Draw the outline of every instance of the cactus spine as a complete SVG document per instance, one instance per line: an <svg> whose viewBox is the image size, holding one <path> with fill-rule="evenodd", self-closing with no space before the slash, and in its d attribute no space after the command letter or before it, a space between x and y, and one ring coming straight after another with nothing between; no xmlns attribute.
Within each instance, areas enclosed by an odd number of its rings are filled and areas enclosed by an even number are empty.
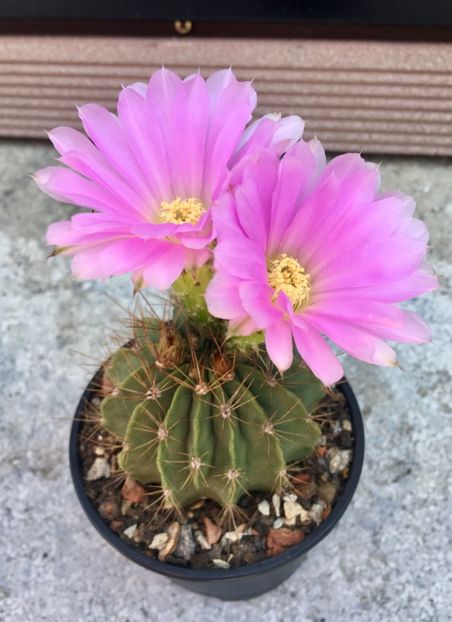
<svg viewBox="0 0 452 622"><path fill-rule="evenodd" d="M213 499L226 508L232 506L249 490L272 491L285 486L287 464L309 456L319 439L320 429L308 414L324 394L324 389L311 373L297 364L281 378L268 363L262 364L263 353L255 350L250 354L218 346L219 342L211 332L208 337L200 335L197 324L143 320L134 322L134 336L129 345L116 351L104 367L104 383L109 389L101 404L101 416L104 427L123 442L118 466L134 479L144 484L160 484L167 507L180 508L202 497Z"/></svg>

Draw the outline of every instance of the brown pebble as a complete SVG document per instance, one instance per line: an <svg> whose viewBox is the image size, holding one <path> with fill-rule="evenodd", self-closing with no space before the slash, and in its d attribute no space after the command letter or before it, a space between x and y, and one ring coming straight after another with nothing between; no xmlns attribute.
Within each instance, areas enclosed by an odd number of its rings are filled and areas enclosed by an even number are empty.
<svg viewBox="0 0 452 622"><path fill-rule="evenodd" d="M121 494L124 499L132 503L136 503L137 504L142 502L145 496L145 490L142 485L137 482L133 479L129 477L127 477L121 491Z"/></svg>
<svg viewBox="0 0 452 622"><path fill-rule="evenodd" d="M215 523L205 516L203 520L206 532L206 536L207 542L211 545L216 544L219 540L222 534L222 529L215 524Z"/></svg>
<svg viewBox="0 0 452 622"><path fill-rule="evenodd" d="M180 524L176 520L167 528L168 540L165 546L159 553L158 557L160 561L165 561L167 557L173 553L177 545L179 539L181 528Z"/></svg>
<svg viewBox="0 0 452 622"><path fill-rule="evenodd" d="M332 504L336 497L338 490L338 485L329 481L321 482L318 488L318 494L321 499L327 504Z"/></svg>
<svg viewBox="0 0 452 622"><path fill-rule="evenodd" d="M112 520L118 517L119 511L119 507L114 501L108 500L100 504L98 508L98 511L102 518L106 520Z"/></svg>
<svg viewBox="0 0 452 622"><path fill-rule="evenodd" d="M270 529L267 535L266 541L267 553L270 557L276 555L282 552L287 548L301 542L305 536L303 532L299 529L279 528L281 529Z"/></svg>
<svg viewBox="0 0 452 622"><path fill-rule="evenodd" d="M124 521L122 520L113 520L110 524L111 529L114 531L121 531L124 525Z"/></svg>
<svg viewBox="0 0 452 622"><path fill-rule="evenodd" d="M317 486L314 480L309 476L295 476L292 482L299 497L305 500L311 499L317 492Z"/></svg>

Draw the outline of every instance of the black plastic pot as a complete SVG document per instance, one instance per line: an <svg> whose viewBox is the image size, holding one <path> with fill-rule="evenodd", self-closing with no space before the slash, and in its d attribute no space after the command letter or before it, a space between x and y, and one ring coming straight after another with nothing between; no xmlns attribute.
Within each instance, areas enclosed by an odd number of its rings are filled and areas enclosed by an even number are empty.
<svg viewBox="0 0 452 622"><path fill-rule="evenodd" d="M103 538L118 551L131 560L144 567L167 577L187 589L201 594L227 600L239 600L250 599L273 589L289 577L300 566L304 554L324 539L337 523L349 504L356 490L360 476L364 455L364 431L360 409L350 385L345 381L337 387L343 393L351 414L354 438L353 459L349 475L343 491L334 506L329 516L301 542L282 553L249 566L227 569L209 569L203 570L181 567L149 558L120 538L108 526L100 516L96 508L86 494L78 447L78 442L85 404L94 397L97 373L85 391L78 405L72 426L70 440L70 465L72 477L77 495L84 510L91 522Z"/></svg>

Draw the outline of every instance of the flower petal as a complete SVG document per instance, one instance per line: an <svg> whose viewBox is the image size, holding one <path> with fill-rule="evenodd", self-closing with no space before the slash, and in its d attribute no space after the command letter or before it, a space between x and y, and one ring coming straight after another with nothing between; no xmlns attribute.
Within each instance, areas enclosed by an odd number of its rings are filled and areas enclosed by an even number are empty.
<svg viewBox="0 0 452 622"><path fill-rule="evenodd" d="M209 312L216 317L224 319L233 319L244 315L244 311L239 293L239 286L241 281L235 277L224 273L216 273L208 285L205 296Z"/></svg>
<svg viewBox="0 0 452 622"><path fill-rule="evenodd" d="M346 299L334 293L326 297L320 302L309 307L308 314L319 313L323 316L339 319L351 324L360 326L375 335L384 339L395 340L402 343L424 343L431 340L431 332L427 325L414 313L402 310L392 305L373 301Z"/></svg>
<svg viewBox="0 0 452 622"><path fill-rule="evenodd" d="M265 331L265 342L268 355L280 372L284 372L291 366L293 359L293 355L292 334L290 325L283 319L282 319L272 325L267 327Z"/></svg>
<svg viewBox="0 0 452 622"><path fill-rule="evenodd" d="M359 287L369 285L380 286L407 277L413 273L424 258L426 251L426 245L421 241L401 235L394 235L389 238L372 241L347 253L333 261L318 272L315 264L309 267L312 277L315 282L316 292L323 292L329 290Z"/></svg>
<svg viewBox="0 0 452 622"><path fill-rule="evenodd" d="M147 286L162 290L169 288L180 275L184 267L186 259L186 254L185 250L181 245L164 242L158 242L153 242L154 248L153 252L147 259L145 264L141 269L143 284Z"/></svg>
<svg viewBox="0 0 452 622"><path fill-rule="evenodd" d="M33 179L40 189L47 194L58 201L90 208L103 212L111 216L122 211L123 205L118 198L97 184L85 178L71 170L57 166L52 166L40 170L34 175Z"/></svg>
<svg viewBox="0 0 452 622"><path fill-rule="evenodd" d="M108 160L113 167L121 174L124 179L128 179L133 187L137 189L140 194L145 197L148 191L148 184L139 166L130 149L120 124L119 119L105 108L96 104L86 104L78 108L79 114L85 130L88 135L99 150Z"/></svg>
<svg viewBox="0 0 452 622"><path fill-rule="evenodd" d="M305 322L299 321L292 329L293 335L298 352L306 364L312 371L326 386L330 386L339 381L343 375L343 369L341 364L329 346L319 332L311 327Z"/></svg>
<svg viewBox="0 0 452 622"><path fill-rule="evenodd" d="M342 320L321 315L317 313L306 311L303 316L303 320L320 332L326 335L335 343L346 352L356 358L372 364L384 366L393 366L397 365L397 359L394 350L387 344L361 327L355 326Z"/></svg>
<svg viewBox="0 0 452 622"><path fill-rule="evenodd" d="M259 280L266 280L266 268L265 257L260 249L253 242L242 237L234 239L224 239L219 242L215 250L215 265L217 269L224 270L228 273L244 279Z"/></svg>
<svg viewBox="0 0 452 622"><path fill-rule="evenodd" d="M243 307L259 328L264 329L271 325L277 323L284 313L272 303L271 298L273 291L268 284L257 281L243 281L239 287L240 299Z"/></svg>
<svg viewBox="0 0 452 622"><path fill-rule="evenodd" d="M129 239L109 240L95 245L82 248L75 256L72 262L72 271L75 277L81 279L100 279L107 278L111 276L134 271L139 266L146 260L149 254L149 248L146 243L136 239L127 238Z"/></svg>
<svg viewBox="0 0 452 622"><path fill-rule="evenodd" d="M156 215L162 201L172 200L176 195L173 189L164 133L157 116L146 100L132 88L127 87L120 93L118 103L118 112L121 124L128 144L147 182L150 212Z"/></svg>

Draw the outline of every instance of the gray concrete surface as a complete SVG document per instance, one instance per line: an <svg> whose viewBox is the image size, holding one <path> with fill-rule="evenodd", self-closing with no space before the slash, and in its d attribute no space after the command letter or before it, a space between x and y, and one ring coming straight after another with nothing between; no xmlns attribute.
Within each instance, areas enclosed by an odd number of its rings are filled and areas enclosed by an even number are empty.
<svg viewBox="0 0 452 622"><path fill-rule="evenodd" d="M0 144L0 320L1 324L0 389L0 620L7 622L157 621L210 622L262 620L266 622L445 622L452 619L451 477L452 443L451 417L452 307L450 298L452 213L451 162L446 160L383 158L384 187L399 189L417 196L420 214L431 228L433 262L444 283L440 292L410 304L433 325L434 343L424 347L399 346L398 350L405 371L372 367L346 360L346 372L358 395L366 420L367 452L361 484L350 509L334 533L308 555L299 571L278 590L251 602L225 603L191 594L125 560L101 540L88 523L74 495L68 472L67 444L70 421L81 391L102 356L106 329L124 314L109 297L126 306L130 301L130 287L126 277L105 283L73 283L65 258L47 260L42 238L47 224L66 215L69 210L38 193L28 175L51 160L53 151L41 144L4 142Z"/></svg>

